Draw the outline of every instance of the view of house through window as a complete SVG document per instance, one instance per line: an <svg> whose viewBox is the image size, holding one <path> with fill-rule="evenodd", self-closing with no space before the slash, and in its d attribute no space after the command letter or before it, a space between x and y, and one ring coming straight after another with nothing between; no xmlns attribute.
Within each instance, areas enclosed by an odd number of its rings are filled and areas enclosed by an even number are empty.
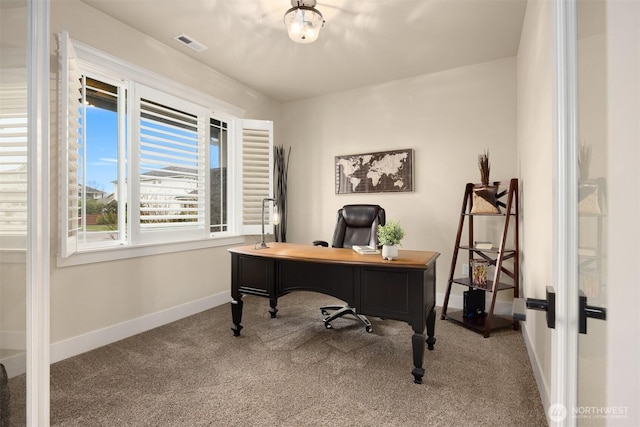
<svg viewBox="0 0 640 427"><path fill-rule="evenodd" d="M118 210L125 208L118 193L119 172L118 157L120 149L124 149L124 141L119 141L119 104L118 99L124 91L117 87L88 77L83 77L83 97L80 128L78 160L79 234L79 243L85 243L106 240L111 241L120 239L119 231L124 228L118 219Z"/></svg>
<svg viewBox="0 0 640 427"><path fill-rule="evenodd" d="M202 155L204 151L200 146L204 126L199 126L199 119L197 115L147 99L140 99L139 150L139 159L140 223L142 231L161 228L180 228L195 224L204 226L204 201L205 197L204 178L205 163Z"/></svg>
<svg viewBox="0 0 640 427"><path fill-rule="evenodd" d="M227 146L228 136L227 123L211 118L210 123L210 232L216 232L227 231L227 169Z"/></svg>

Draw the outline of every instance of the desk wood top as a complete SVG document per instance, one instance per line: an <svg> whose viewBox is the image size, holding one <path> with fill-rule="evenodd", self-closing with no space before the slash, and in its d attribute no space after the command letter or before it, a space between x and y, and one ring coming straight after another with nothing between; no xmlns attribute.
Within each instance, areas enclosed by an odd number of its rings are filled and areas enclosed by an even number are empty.
<svg viewBox="0 0 640 427"><path fill-rule="evenodd" d="M398 267L414 269L427 269L438 257L441 253L426 251L399 250L398 258L391 261L382 259L381 254L360 254L352 249L342 248L329 248L310 245L276 242L270 242L267 249L255 249L255 245L243 246L229 249L229 252L239 254L264 257L324 263L341 263L355 265L369 265L379 267Z"/></svg>

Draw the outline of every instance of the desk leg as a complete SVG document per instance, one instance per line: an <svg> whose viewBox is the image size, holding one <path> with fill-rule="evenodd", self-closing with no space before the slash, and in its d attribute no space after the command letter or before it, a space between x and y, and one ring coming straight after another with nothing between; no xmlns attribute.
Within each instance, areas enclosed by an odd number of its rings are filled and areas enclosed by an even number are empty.
<svg viewBox="0 0 640 427"><path fill-rule="evenodd" d="M234 336L239 336L242 328L241 322L243 306L242 296L241 294L236 298L231 301L231 306L233 327L232 328Z"/></svg>
<svg viewBox="0 0 640 427"><path fill-rule="evenodd" d="M271 319L272 318L276 318L276 315L278 311L276 307L277 307L277 298L270 298L270 307L269 311Z"/></svg>
<svg viewBox="0 0 640 427"><path fill-rule="evenodd" d="M429 350L433 350L436 339L434 336L435 330L435 320L436 316L435 307L427 314L426 323L427 335L428 337L426 341Z"/></svg>
<svg viewBox="0 0 640 427"><path fill-rule="evenodd" d="M412 373L414 376L414 383L421 384L425 371L422 367L423 366L424 352L424 334L421 330L420 332L414 330L414 334L412 337L413 357L414 367Z"/></svg>

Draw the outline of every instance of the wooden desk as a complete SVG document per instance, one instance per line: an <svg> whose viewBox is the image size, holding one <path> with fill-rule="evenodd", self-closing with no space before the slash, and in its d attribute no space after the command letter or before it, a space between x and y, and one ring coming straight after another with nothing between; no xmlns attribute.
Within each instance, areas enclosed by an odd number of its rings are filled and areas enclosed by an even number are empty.
<svg viewBox="0 0 640 427"><path fill-rule="evenodd" d="M290 292L300 290L313 291L333 296L344 301L362 314L388 319L406 321L413 329L412 343L414 368L412 372L415 383L421 383L424 375L423 362L425 342L424 330L426 324L428 349L432 350L435 342L434 334L435 324L435 285L437 252L413 251L399 251L399 258L392 261L383 260L380 255L361 255L351 249L331 248L285 243L269 243L269 248L258 250L252 245L229 249L232 256L232 329L235 336L240 336L243 301L243 293L270 298L270 313L272 318L277 316L277 298Z"/></svg>

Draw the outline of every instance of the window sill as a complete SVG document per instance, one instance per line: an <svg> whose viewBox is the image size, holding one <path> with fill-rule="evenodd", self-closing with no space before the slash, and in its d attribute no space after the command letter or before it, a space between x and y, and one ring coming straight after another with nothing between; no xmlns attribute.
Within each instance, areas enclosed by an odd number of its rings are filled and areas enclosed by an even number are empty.
<svg viewBox="0 0 640 427"><path fill-rule="evenodd" d="M63 267L86 264L111 261L179 252L184 251L219 247L233 245L244 244L245 240L245 236L232 236L228 237L199 240L135 246L124 246L105 248L81 252L74 254L67 258L62 258L59 254L57 257L57 267Z"/></svg>

